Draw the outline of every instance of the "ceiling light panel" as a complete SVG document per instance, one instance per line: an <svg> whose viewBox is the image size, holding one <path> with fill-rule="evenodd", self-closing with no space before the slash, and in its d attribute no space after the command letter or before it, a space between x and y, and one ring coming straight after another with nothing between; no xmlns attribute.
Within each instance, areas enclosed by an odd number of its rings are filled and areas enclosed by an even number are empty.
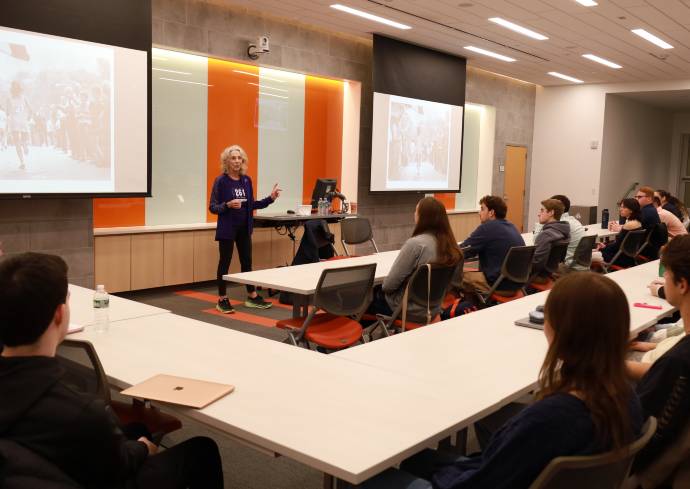
<svg viewBox="0 0 690 489"><path fill-rule="evenodd" d="M538 40L547 40L548 37L524 27L499 17L493 17L488 19L488 20L501 26L509 29L526 36Z"/></svg>
<svg viewBox="0 0 690 489"><path fill-rule="evenodd" d="M549 75L565 80L575 83L584 83L584 81L578 79L567 75L562 74L558 72L548 72Z"/></svg>
<svg viewBox="0 0 690 489"><path fill-rule="evenodd" d="M582 57L601 64L614 69L620 69L623 67L622 66L606 59L600 57L593 54L583 54Z"/></svg>
<svg viewBox="0 0 690 489"><path fill-rule="evenodd" d="M512 58L487 50L473 46L465 46L464 49L475 52L480 54L498 59L503 61L510 62L515 62L516 60Z"/></svg>
<svg viewBox="0 0 690 489"><path fill-rule="evenodd" d="M384 24L393 27L404 30L408 30L412 28L407 25L400 23L394 21L389 19L360 10L339 4L334 4L329 7L337 10L361 17L366 19Z"/></svg>
<svg viewBox="0 0 690 489"><path fill-rule="evenodd" d="M590 7L597 6L598 4L596 1L592 0L576 0L577 2L578 3L586 7Z"/></svg>
<svg viewBox="0 0 690 489"><path fill-rule="evenodd" d="M631 32L663 49L673 49L673 46L654 35L643 29L640 28L636 29L632 29Z"/></svg>

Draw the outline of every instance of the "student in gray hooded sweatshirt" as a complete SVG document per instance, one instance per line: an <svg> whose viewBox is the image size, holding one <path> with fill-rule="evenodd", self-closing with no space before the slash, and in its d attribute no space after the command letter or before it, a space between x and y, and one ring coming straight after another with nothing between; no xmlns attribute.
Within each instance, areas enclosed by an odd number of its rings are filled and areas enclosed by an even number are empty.
<svg viewBox="0 0 690 489"><path fill-rule="evenodd" d="M543 280L544 282L548 277L548 273L545 268L552 245L553 244L560 241L568 241L570 237L570 224L566 221L560 221L562 215L564 211L564 205L560 200L554 199L548 199L541 202L541 207L538 215L539 223L543 225L541 232L536 236L534 244L536 248L533 260L532 274L537 276L537 281Z"/></svg>

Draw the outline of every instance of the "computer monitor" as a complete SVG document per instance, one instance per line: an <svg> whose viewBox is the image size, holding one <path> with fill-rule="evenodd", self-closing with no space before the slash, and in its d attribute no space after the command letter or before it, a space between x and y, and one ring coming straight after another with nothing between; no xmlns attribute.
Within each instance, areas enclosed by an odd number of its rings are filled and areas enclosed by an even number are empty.
<svg viewBox="0 0 690 489"><path fill-rule="evenodd" d="M323 198L325 198L328 193L336 190L337 180L335 179L324 178L320 178L316 180L316 182L313 191L311 201L312 208L314 209L318 207L318 201Z"/></svg>

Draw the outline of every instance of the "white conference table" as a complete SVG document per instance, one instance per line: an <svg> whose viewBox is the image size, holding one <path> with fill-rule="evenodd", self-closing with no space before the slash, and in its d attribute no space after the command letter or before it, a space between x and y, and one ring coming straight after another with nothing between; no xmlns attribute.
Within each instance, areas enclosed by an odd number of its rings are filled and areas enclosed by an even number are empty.
<svg viewBox="0 0 690 489"><path fill-rule="evenodd" d="M529 312L546 301L547 291L401 334L344 350L331 355L387 371L403 374L433 386L435 390L447 393L446 401L455 405L458 416L466 416L467 424L536 388L539 369L546 352L547 345L543 331L516 326L513 321L527 317ZM664 300L651 295L645 286L657 276L658 261L606 275L622 286L630 305L631 317L631 337L673 312L674 308ZM633 307L637 301L662 307L658 309Z"/></svg>
<svg viewBox="0 0 690 489"><path fill-rule="evenodd" d="M155 314L118 320L105 334L88 329L71 337L92 341L111 383L122 389L160 373L234 384L236 391L202 410L173 407L183 414L263 451L284 455L337 478L357 484L481 418L535 388L539 369L547 348L543 332L515 326L513 322L546 300L546 292L328 355L284 344L168 313ZM650 296L645 286L656 276L659 262L654 262L608 275L623 287L630 303L641 301L662 306L661 310L632 308L631 334L645 328L673 310L666 301Z"/></svg>
<svg viewBox="0 0 690 489"><path fill-rule="evenodd" d="M612 231L607 228L602 228L600 223L593 224L585 225L585 236L596 235L598 240L604 240L611 237L615 236L617 232ZM522 233L523 240L525 241L525 245L530 246L534 244L534 238L535 236L533 232L529 232L525 233Z"/></svg>
<svg viewBox="0 0 690 489"><path fill-rule="evenodd" d="M303 309L310 301L311 296L315 293L318 282L323 270L375 263L376 264L375 279L376 284L382 283L388 274L400 250L395 250L363 256L349 258L342 260L324 261L316 263L274 268L249 272L229 274L223 276L224 280L237 283L253 285L288 292L294 294L293 313L295 317L306 314Z"/></svg>
<svg viewBox="0 0 690 489"><path fill-rule="evenodd" d="M375 284L382 283L389 272L400 250L396 250L349 258L345 260L324 261L316 263L284 267L280 267L254 271L222 275L224 280L231 282L290 292L296 296L293 306L293 313L295 317L305 315L304 307L308 304L315 291L321 274L325 269L376 263ZM601 239L617 234L607 229L602 229L599 223L588 227L586 235L596 234ZM527 246L533 244L534 238L533 233L523 233L523 238Z"/></svg>
<svg viewBox="0 0 690 489"><path fill-rule="evenodd" d="M403 375L195 320L168 313L120 321L104 333L87 330L69 337L93 342L111 384L123 389L161 373L232 384L237 388L233 393L200 410L170 406L183 414L266 452L281 454L338 478L357 484L456 431L457 407L445 402L445 393L436 391L435 387Z"/></svg>
<svg viewBox="0 0 690 489"><path fill-rule="evenodd" d="M171 311L164 309L111 295L109 297L109 321L112 322L167 313ZM73 324L87 327L95 323L93 303L93 298L94 290L70 284L69 286L70 298L71 321Z"/></svg>

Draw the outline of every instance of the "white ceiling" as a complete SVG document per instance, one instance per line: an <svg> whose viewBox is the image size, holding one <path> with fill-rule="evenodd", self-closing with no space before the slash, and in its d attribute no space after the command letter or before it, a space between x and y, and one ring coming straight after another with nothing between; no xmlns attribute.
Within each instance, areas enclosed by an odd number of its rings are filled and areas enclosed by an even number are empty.
<svg viewBox="0 0 690 489"><path fill-rule="evenodd" d="M239 5L338 32L369 38L375 32L467 57L469 65L541 85L561 85L570 83L546 75L550 70L576 77L588 83L690 79L690 0L598 0L599 6L583 7L574 0L220 0L226 3ZM366 20L329 8L331 3L340 3L410 25L413 29L404 31ZM486 19L499 16L548 36L549 40L539 41L518 34L492 23ZM663 50L631 33L632 28L643 28L672 44L675 49ZM494 51L517 59L515 63L506 63L467 51L462 48L469 44ZM620 64L624 68L617 70L608 68L580 57L586 53L592 53Z"/></svg>

